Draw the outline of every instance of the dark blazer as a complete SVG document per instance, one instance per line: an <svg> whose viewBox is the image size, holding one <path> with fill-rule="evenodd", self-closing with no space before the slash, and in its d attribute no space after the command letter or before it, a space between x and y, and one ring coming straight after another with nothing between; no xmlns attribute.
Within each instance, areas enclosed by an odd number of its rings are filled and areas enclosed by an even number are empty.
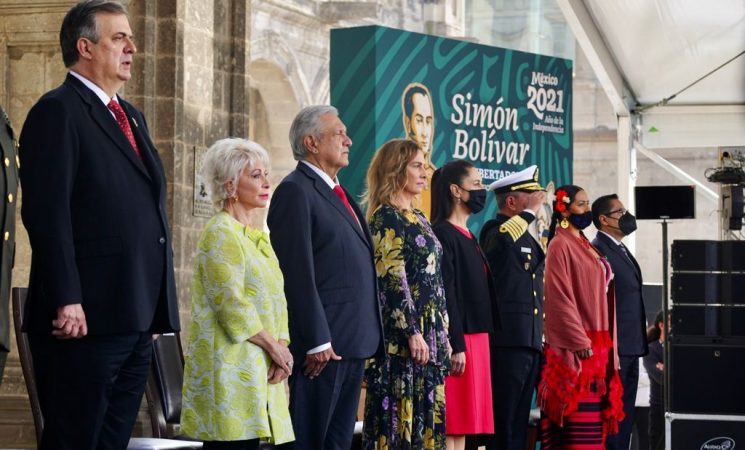
<svg viewBox="0 0 745 450"><path fill-rule="evenodd" d="M449 338L454 353L466 351L464 334L491 332L502 325L498 310L492 312L492 305L496 305L496 292L487 262L474 237L467 237L446 220L433 225L433 230L443 247L442 274L446 295L449 320Z"/></svg>
<svg viewBox="0 0 745 450"><path fill-rule="evenodd" d="M642 291L643 282L640 267L632 254L628 251L628 256L624 253L623 249L604 233L598 232L592 243L607 259L614 273L618 348L619 356L642 356L647 354L648 348L646 337L646 316Z"/></svg>
<svg viewBox="0 0 745 450"><path fill-rule="evenodd" d="M48 333L59 306L82 302L90 336L136 332L167 332L179 330L179 323L170 234L165 205L166 186L163 166L151 141L144 116L128 102L121 101L143 157L139 159L109 110L94 93L72 75L68 75L63 85L45 94L29 113L22 132L19 152L21 161L20 175L23 195L21 215L30 238L32 257L28 296L24 325L28 332Z"/></svg>
<svg viewBox="0 0 745 450"><path fill-rule="evenodd" d="M355 221L342 202L325 182L304 163L299 162L296 168L277 187L273 195L267 218L271 242L277 256L284 278L288 308L291 348L296 361L304 361L308 350L328 342L332 343L335 353L344 358L368 358L382 348L382 322L378 305L372 241L364 216L348 192L347 197L359 221Z"/></svg>
<svg viewBox="0 0 745 450"><path fill-rule="evenodd" d="M543 321L543 275L545 254L539 244L528 232L528 227L535 217L529 213L524 212L510 218L502 214L484 224L480 236L480 243L492 271L498 299L498 308L503 324L502 329L493 333L491 343L498 347L511 347L528 348L540 351L542 347Z"/></svg>
<svg viewBox="0 0 745 450"><path fill-rule="evenodd" d="M9 305L11 286L11 279L15 249L15 224L18 184L18 167L14 131L6 113L0 106L0 154L1 163L0 176L0 219L2 226L0 236L0 382L2 379L5 365L6 353L10 351L10 326Z"/></svg>

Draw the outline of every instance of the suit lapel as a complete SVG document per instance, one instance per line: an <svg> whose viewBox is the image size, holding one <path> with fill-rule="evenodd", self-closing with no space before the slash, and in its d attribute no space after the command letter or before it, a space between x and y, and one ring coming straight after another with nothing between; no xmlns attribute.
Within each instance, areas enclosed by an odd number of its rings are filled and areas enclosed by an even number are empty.
<svg viewBox="0 0 745 450"><path fill-rule="evenodd" d="M637 261L630 251L629 252L627 248L627 252L626 254L628 257L634 268L635 274L640 283L642 282L641 271L640 266L639 266Z"/></svg>
<svg viewBox="0 0 745 450"><path fill-rule="evenodd" d="M124 101L119 102L130 119L130 125L142 156L141 163L143 163L148 175L154 182L157 192L160 193L161 185L161 173L155 160L155 148L148 136L143 124L138 123L133 113L131 105ZM135 156L135 159L140 159Z"/></svg>
<svg viewBox="0 0 745 450"><path fill-rule="evenodd" d="M372 239L364 215L358 206L356 201L350 201L350 205L354 211L359 223L354 223L355 226L355 230L359 232L363 238L363 239L368 246L372 251ZM352 198L350 193L342 185L342 187L348 199ZM349 216L348 212L346 216ZM354 222L351 219L350 222ZM346 210L346 207L343 208Z"/></svg>
<svg viewBox="0 0 745 450"><path fill-rule="evenodd" d="M350 216L349 212L344 204L323 179L322 179L308 167L305 163L299 162L297 168L312 179L314 187L319 194L334 207L343 218L345 222L351 226L362 240L370 247L370 241L363 230L364 218L354 202L349 201L360 223L356 221ZM349 200L349 193L344 189Z"/></svg>
<svg viewBox="0 0 745 450"><path fill-rule="evenodd" d="M633 270L636 277L641 281L641 276L640 269L636 261L633 256L628 250L624 252L620 245L617 244L604 234L599 232L598 237L605 245L608 250L612 252Z"/></svg>
<svg viewBox="0 0 745 450"><path fill-rule="evenodd" d="M109 109L104 105L94 93L73 76L68 75L66 82L76 90L84 102L88 105L89 113L93 120L112 141L116 146L124 155L138 170L142 175L149 179L151 179L143 163L132 148L123 132L120 128Z"/></svg>

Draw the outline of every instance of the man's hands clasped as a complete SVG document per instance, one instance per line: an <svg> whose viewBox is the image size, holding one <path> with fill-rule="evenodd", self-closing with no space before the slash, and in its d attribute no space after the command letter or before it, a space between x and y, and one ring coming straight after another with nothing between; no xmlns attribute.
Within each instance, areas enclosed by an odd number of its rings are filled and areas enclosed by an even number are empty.
<svg viewBox="0 0 745 450"><path fill-rule="evenodd" d="M52 321L53 328L52 335L59 339L77 339L86 336L88 332L85 313L80 303L62 306L57 308L57 318Z"/></svg>
<svg viewBox="0 0 745 450"><path fill-rule="evenodd" d="M304 375L312 379L320 375L321 372L330 360L337 361L343 359L335 353L331 346L327 349L319 352L306 355L306 358L303 367L303 371Z"/></svg>

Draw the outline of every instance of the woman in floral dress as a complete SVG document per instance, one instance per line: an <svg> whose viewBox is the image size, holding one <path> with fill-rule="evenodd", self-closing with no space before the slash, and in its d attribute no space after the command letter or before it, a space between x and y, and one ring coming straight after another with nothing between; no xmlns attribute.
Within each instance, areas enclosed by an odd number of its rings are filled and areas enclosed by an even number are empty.
<svg viewBox="0 0 745 450"><path fill-rule="evenodd" d="M382 146L375 155L368 170L367 213L375 248L375 261L380 290L379 294L386 340L386 352L369 361L366 373L367 391L363 437L363 449L445 449L445 406L444 383L450 352L447 333L448 321L440 264L442 249L425 216L412 205L427 183L424 153L415 142L404 140L392 140Z"/></svg>

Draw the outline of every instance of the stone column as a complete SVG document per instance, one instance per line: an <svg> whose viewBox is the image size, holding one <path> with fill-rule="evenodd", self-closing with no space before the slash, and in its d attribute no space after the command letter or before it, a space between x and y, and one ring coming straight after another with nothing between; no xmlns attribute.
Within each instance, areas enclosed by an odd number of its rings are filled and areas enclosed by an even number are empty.
<svg viewBox="0 0 745 450"><path fill-rule="evenodd" d="M174 258L184 339L187 333L194 250L205 220L193 214L195 155L202 152L217 139L230 136L248 137L248 43L250 3L239 0L133 0L130 4L132 26L138 38L138 53L135 63L136 72L128 86L127 96L145 111L152 135L165 166L169 192L168 209L173 234Z"/></svg>
<svg viewBox="0 0 745 450"><path fill-rule="evenodd" d="M130 21L138 50L134 61L133 76L120 94L145 112L152 138L164 163L168 190L167 208L172 230L174 257L182 324L188 324L193 253L205 219L193 215L195 153L204 150L216 139L232 135L246 137L248 133L249 90L248 85L250 2L241 0L125 0L130 12ZM59 50L58 35L63 16L75 1L52 0L41 3L22 3L15 0L0 0L0 81L5 88L0 93L0 101L6 107L18 133L30 108L42 94L60 84L66 73ZM0 443L16 448L33 448L35 444L33 426L16 349L14 347L8 361L5 380L0 388ZM30 246L18 215L16 262L12 286L27 286L30 260ZM149 418L143 409L134 434L149 434Z"/></svg>

